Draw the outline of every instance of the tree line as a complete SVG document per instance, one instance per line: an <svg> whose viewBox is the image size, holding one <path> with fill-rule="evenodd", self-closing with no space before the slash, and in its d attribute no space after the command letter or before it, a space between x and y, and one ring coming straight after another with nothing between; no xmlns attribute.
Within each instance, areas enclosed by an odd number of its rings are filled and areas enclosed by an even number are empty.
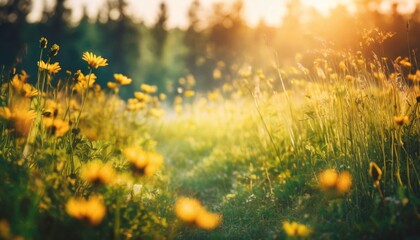
<svg viewBox="0 0 420 240"><path fill-rule="evenodd" d="M350 13L345 6L339 5L326 16L322 15L314 9L306 8L298 1L288 1L286 14L278 26L269 26L263 20L255 27L248 26L243 14L244 4L239 0L230 5L219 3L213 5L210 16L203 19L201 12L203 8L199 0L194 0L188 9L189 26L185 29L168 29L167 24L169 16L165 2L161 2L155 23L150 25L137 21L127 13L127 0L108 0L95 19L89 18L85 10L80 21L75 24L71 21L72 11L66 4L66 0L57 0L53 8L44 8L40 22L28 23L26 20L33 7L33 0L7 0L0 2L0 63L3 73L12 71L13 67L22 68L36 76L36 62L39 57L38 40L44 36L52 43L58 43L61 47L57 61L67 70L73 72L84 67L83 62L79 60L83 51L90 51L109 59L110 66L98 73L104 87L114 73L123 73L133 78L133 84L122 91L122 95L131 94L143 82L155 84L165 91L173 91L176 87L178 79L191 74L197 81L197 89L209 89L220 83L214 81L215 69L227 81L236 74L241 66L248 65L258 68L268 68L273 61L277 61L281 64L293 63L297 53L309 56L315 55L316 50L330 48L356 50L365 44L363 50L368 54L373 51L377 54L394 58L401 55L415 58L420 44L420 6L411 14L403 15L398 12L398 3L394 4L389 12L381 13L373 6L380 4L381 0L365 0L357 2L355 13ZM394 33L394 37L381 41L367 41L368 35Z"/></svg>

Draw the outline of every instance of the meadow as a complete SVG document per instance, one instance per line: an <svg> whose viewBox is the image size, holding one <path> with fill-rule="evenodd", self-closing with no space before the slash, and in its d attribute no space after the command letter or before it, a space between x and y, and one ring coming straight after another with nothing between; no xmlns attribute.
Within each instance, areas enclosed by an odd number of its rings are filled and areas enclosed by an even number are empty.
<svg viewBox="0 0 420 240"><path fill-rule="evenodd" d="M219 87L207 92L195 91L197 79L191 74L177 80L175 94L166 93L153 85L141 84L127 101L119 97L119 90L132 83L132 79L122 73L114 73L112 82L95 76L108 65L108 60L91 52L79 53L85 68L75 72L65 71L55 59L61 48L42 37L39 42L40 55L37 73L28 73L23 69L3 70L1 77L0 139L0 239L310 239L420 239L420 177L420 72L416 60L403 57L392 59L374 54L367 56L358 51L323 50L309 67L301 63L302 55L297 55L295 64L286 67L274 61L269 69L256 69L248 65L227 65L221 61L213 71L213 79ZM233 76L224 76L225 72L234 72Z"/></svg>

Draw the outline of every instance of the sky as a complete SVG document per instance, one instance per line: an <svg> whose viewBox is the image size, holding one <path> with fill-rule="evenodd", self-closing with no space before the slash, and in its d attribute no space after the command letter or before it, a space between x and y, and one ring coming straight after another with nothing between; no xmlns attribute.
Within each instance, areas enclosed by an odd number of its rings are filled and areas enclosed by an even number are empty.
<svg viewBox="0 0 420 240"><path fill-rule="evenodd" d="M257 25L262 18L266 24L274 26L279 25L286 12L286 3L291 0L243 0L244 4L244 15L247 22L252 26ZM162 0L128 0L129 6L129 11L137 18L142 20L149 25L156 21L158 9ZM194 0L163 0L167 5L169 18L168 21L168 28L176 27L185 28L188 23L187 16L188 8ZM74 9L74 19L78 19L82 14L82 6L86 6L88 13L92 16L96 16L101 7L107 0L67 0L68 6ZM304 5L314 7L323 14L328 14L329 10L339 4L343 4L351 10L354 10L354 0L300 0ZM39 20L41 11L44 3L47 6L53 6L55 0L35 0L34 11L28 16L28 20L32 22ZM419 0L385 0L381 7L383 11L387 10L392 2L396 1L402 3L401 7L401 11L409 11ZM221 2L228 4L232 4L237 0L200 0L202 8L201 15L205 18L211 11L211 6L216 3Z"/></svg>

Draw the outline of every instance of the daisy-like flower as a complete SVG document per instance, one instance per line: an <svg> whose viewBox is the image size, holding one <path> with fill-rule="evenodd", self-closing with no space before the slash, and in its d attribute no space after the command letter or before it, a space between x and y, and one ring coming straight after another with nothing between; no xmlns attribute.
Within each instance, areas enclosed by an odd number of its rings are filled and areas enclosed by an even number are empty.
<svg viewBox="0 0 420 240"><path fill-rule="evenodd" d="M344 171L340 173L333 169L328 169L326 170L320 174L319 179L319 185L321 189L325 191L328 190L332 190L338 193L343 194L349 192L352 184L352 179L351 175L348 171Z"/></svg>
<svg viewBox="0 0 420 240"><path fill-rule="evenodd" d="M48 71L50 73L54 74L61 70L61 68L58 62L52 63L54 64L46 63L41 60L42 61L38 61L38 67L42 70Z"/></svg>
<svg viewBox="0 0 420 240"><path fill-rule="evenodd" d="M81 171L81 177L87 181L88 182L94 185L105 185L111 183L115 176L116 175L114 170L112 166L108 164L105 164L99 161L92 161L94 162L90 162L83 167Z"/></svg>
<svg viewBox="0 0 420 240"><path fill-rule="evenodd" d="M408 116L404 115L398 115L400 116L395 116L394 119L395 124L399 126L406 125L408 125L410 121L409 120Z"/></svg>
<svg viewBox="0 0 420 240"><path fill-rule="evenodd" d="M88 63L89 67L96 69L99 67L107 66L108 65L107 61L108 60L101 57L102 56L97 56L94 54L90 52L84 52L82 56L82 59L86 61Z"/></svg>
<svg viewBox="0 0 420 240"><path fill-rule="evenodd" d="M319 179L319 184L321 188L321 189L325 190L332 189L334 188L338 177L338 173L333 169L328 169L326 170L320 174Z"/></svg>
<svg viewBox="0 0 420 240"><path fill-rule="evenodd" d="M307 237L311 234L312 230L308 227L305 225L295 222L296 221L290 222L286 221L284 222L283 223L283 228L286 234L291 237Z"/></svg>
<svg viewBox="0 0 420 240"><path fill-rule="evenodd" d="M186 223L194 225L205 230L212 230L216 228L221 223L222 217L220 214L216 213L208 212L201 204L197 199L184 197L177 198L174 208L176 216Z"/></svg>
<svg viewBox="0 0 420 240"><path fill-rule="evenodd" d="M88 200L82 199L70 198L67 203L65 207L68 214L72 217L85 222L93 226L99 225L104 217L106 213L106 209L104 205L101 197L95 196L91 196Z"/></svg>
<svg viewBox="0 0 420 240"><path fill-rule="evenodd" d="M144 151L140 149L132 147L128 148L126 148L123 152L124 156L128 159L127 160L131 162L133 171L134 172L142 176L151 176L155 174L160 168L163 163L163 157L160 155L154 152L150 152Z"/></svg>
<svg viewBox="0 0 420 240"><path fill-rule="evenodd" d="M155 93L157 90L157 86L153 85L143 84L141 84L141 90L146 93Z"/></svg>
<svg viewBox="0 0 420 240"><path fill-rule="evenodd" d="M132 80L133 79L129 78L126 76L122 74L114 74L114 78L117 83L121 85L127 85L131 84Z"/></svg>
<svg viewBox="0 0 420 240"><path fill-rule="evenodd" d="M37 95L38 94L38 90L37 90L30 84L25 82L26 80L24 81L16 74L13 78L11 82L11 85L15 91L22 95L24 97L29 98Z"/></svg>
<svg viewBox="0 0 420 240"><path fill-rule="evenodd" d="M134 95L136 99L140 102L142 102L146 103L150 102L151 98L150 95L146 94L142 92L135 92Z"/></svg>
<svg viewBox="0 0 420 240"><path fill-rule="evenodd" d="M112 90L113 90L119 87L118 86L115 82L107 82L107 87Z"/></svg>
<svg viewBox="0 0 420 240"><path fill-rule="evenodd" d="M63 120L58 118L49 117L45 117L42 121L45 128L48 132L56 137L61 137L65 135L70 129L70 127L69 122Z"/></svg>
<svg viewBox="0 0 420 240"><path fill-rule="evenodd" d="M28 108L27 103L23 102L25 103L19 103L14 105L9 108L10 107L1 107L0 110L0 118L2 118L9 121L14 129L15 129L16 133L21 136L27 136L29 133L34 121L36 117L36 112L32 110L27 110Z"/></svg>
<svg viewBox="0 0 420 240"><path fill-rule="evenodd" d="M351 174L347 171L345 171L340 173L336 183L336 191L339 193L344 193L349 192L352 184L352 178Z"/></svg>

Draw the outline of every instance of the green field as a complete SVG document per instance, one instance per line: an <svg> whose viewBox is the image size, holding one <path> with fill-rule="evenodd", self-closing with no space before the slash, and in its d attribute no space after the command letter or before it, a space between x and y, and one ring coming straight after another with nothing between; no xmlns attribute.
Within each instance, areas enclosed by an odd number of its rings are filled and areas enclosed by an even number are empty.
<svg viewBox="0 0 420 240"><path fill-rule="evenodd" d="M119 97L118 90L132 83L130 77L116 74L103 90L97 83L106 81L95 76L108 65L107 60L92 53L80 53L80 59L75 60L86 65L81 71L64 73L56 57L58 49L41 38L38 71L29 77L24 70L4 71L1 77L0 138L0 239L326 239L420 239L420 141L420 72L411 73L416 66L409 59L367 58L358 52L330 52L309 66L298 64L299 68L277 64L264 71L247 66L222 66L234 69L235 75L225 79L223 71L215 70L213 76L219 87L208 91L195 91L196 80L192 74L179 80L176 94L172 99L154 85L142 84L128 101ZM65 77L55 77L60 70Z"/></svg>

